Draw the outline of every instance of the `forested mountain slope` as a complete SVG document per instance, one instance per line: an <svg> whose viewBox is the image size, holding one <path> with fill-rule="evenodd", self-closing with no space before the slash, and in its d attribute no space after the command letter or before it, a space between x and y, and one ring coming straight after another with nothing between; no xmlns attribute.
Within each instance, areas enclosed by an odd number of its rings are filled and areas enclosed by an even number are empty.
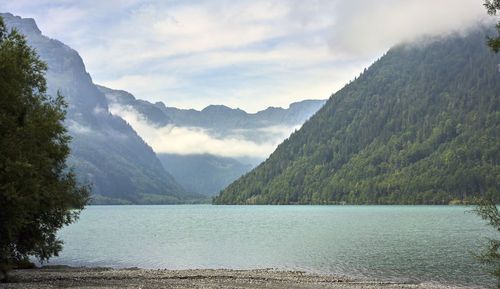
<svg viewBox="0 0 500 289"><path fill-rule="evenodd" d="M189 193L177 183L171 175L166 172L153 151L122 118L110 114L104 94L99 91L86 71L83 61L77 52L61 42L42 35L34 20L18 17L8 13L0 13L9 28L14 27L21 33L25 35L29 45L35 49L42 60L46 62L49 68L46 75L49 94L55 95L59 90L68 104L67 117L65 123L72 138L70 145L71 153L67 163L74 168L79 180L83 182L92 183L93 203L111 204L134 203L138 204L153 203L179 203L202 197L197 194Z"/></svg>
<svg viewBox="0 0 500 289"><path fill-rule="evenodd" d="M499 55L493 54L485 44L486 30L476 30L465 37L458 35L429 40L424 43L400 45L391 49L355 80L333 95L323 108L279 146L265 162L230 185L214 200L214 204L322 204L346 202L352 204L446 204L454 199L465 200L478 193L500 201L500 86Z"/></svg>

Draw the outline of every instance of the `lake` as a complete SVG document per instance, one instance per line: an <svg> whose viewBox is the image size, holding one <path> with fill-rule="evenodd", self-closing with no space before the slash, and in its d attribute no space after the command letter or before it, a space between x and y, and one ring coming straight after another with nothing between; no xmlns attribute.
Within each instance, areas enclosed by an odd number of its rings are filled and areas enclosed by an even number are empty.
<svg viewBox="0 0 500 289"><path fill-rule="evenodd" d="M59 235L65 244L60 256L51 259L50 265L61 264L76 266L101 266L119 268L129 267L179 269L204 268L219 268L242 269L271 268L287 270L296 270L365 279L414 282L431 282L472 287L491 286L496 284L485 268L472 258L471 252L475 252L486 243L486 237L494 237L495 232L477 216L466 212L471 208L458 206L223 206L201 205L174 205L170 206L90 206L83 211L78 222L62 229Z"/></svg>

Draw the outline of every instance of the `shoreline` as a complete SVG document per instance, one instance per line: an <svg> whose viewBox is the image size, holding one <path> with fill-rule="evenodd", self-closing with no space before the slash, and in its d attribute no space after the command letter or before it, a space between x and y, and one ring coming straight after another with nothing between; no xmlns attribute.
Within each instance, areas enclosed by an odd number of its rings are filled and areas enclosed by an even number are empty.
<svg viewBox="0 0 500 289"><path fill-rule="evenodd" d="M154 289L165 288L292 288L364 288L404 289L408 288L421 289L425 288L434 289L456 289L465 287L456 287L427 283L415 284L377 281L355 280L327 275L314 274L297 271L283 271L271 269L238 270L222 269L200 269L178 270L129 268L121 269L94 267L46 266L32 269L19 269L11 271L10 275L20 278L20 282L0 284L0 288L16 289L21 288L38 288L42 289L55 288L146 288Z"/></svg>

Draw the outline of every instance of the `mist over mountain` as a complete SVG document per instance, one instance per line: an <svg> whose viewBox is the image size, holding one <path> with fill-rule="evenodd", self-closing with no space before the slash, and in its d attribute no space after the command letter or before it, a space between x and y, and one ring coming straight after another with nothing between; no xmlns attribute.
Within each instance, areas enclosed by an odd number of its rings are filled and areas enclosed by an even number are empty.
<svg viewBox="0 0 500 289"><path fill-rule="evenodd" d="M168 107L162 102L153 103L135 98L132 94L122 90L115 90L102 86L98 86L99 90L105 94L111 112L122 117L129 122L140 135L153 147L166 170L173 175L180 184L191 191L207 195L214 196L233 181L251 169L266 158L276 145L284 139L320 108L327 100L307 100L290 104L288 109L271 107L253 114L244 111L240 109L233 109L223 105L211 105L200 111L192 109L180 109L173 107Z"/></svg>
<svg viewBox="0 0 500 289"><path fill-rule="evenodd" d="M494 30L476 29L465 35L458 34L395 46L356 79L331 96L327 103L298 130L280 145L265 162L230 185L214 200L215 204L330 204L339 203L362 204L446 204L451 201L469 200L475 194L498 201L500 186L500 73L498 67L500 56L493 53L485 43L485 35L494 34Z"/></svg>
<svg viewBox="0 0 500 289"><path fill-rule="evenodd" d="M157 127L161 127L171 124L182 127L196 127L209 130L211 134L217 135L220 134L235 134L242 133L244 129L258 129L270 127L281 126L295 127L301 125L322 106L327 100L306 100L290 104L288 109L277 107L270 107L256 113L248 113L238 108L233 109L223 105L211 105L206 107L200 111L192 109L181 109L173 107L168 107L162 102L151 103L144 100L137 99L131 94L125 91L112 89L102 86L97 87L105 94L110 106L115 106L117 109L122 108L132 108L138 113L150 124ZM255 136L251 137L255 140Z"/></svg>
<svg viewBox="0 0 500 289"><path fill-rule="evenodd" d="M119 117L110 113L106 98L93 83L91 77L86 71L83 61L77 52L61 42L42 35L34 20L18 17L8 13L1 13L7 26L16 28L21 33L25 35L29 45L35 49L42 60L48 64L48 70L46 76L49 95L55 95L59 91L68 103L67 116L65 123L72 138L70 145L71 149L71 154L68 160L69 166L73 166L80 181L92 183L93 203L132 203L136 204L153 203L178 203L185 202L200 198L198 194L190 193L177 183L171 175L166 172L150 146L143 141L126 121Z"/></svg>

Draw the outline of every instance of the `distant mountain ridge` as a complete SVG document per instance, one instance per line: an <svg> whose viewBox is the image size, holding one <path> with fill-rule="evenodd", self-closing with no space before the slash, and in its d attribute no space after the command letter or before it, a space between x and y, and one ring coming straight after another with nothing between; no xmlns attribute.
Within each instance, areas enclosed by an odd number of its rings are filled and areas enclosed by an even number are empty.
<svg viewBox="0 0 500 289"><path fill-rule="evenodd" d="M166 106L161 102L152 103L135 98L132 94L122 90L115 90L102 86L98 86L99 90L106 95L108 103L111 107L119 107L133 110L146 120L148 124L158 129L168 126L200 128L215 138L222 139L229 137L242 138L255 143L264 143L276 138L280 141L288 135L282 135L283 128L289 128L298 127L322 106L327 100L306 100L290 104L288 109L271 107L256 113L248 113L240 109L233 109L223 105L210 105L200 111L192 109L181 109ZM167 171L172 174L179 183L189 190L210 196L214 196L233 181L254 167L256 161L261 162L264 158L252 158L251 163L247 158L223 157L207 153L203 154L181 154L157 152L158 157Z"/></svg>
<svg viewBox="0 0 500 289"><path fill-rule="evenodd" d="M248 113L240 109L233 109L223 105L209 105L200 111L192 109L181 109L173 107L168 107L162 102L151 103L143 100L137 99L131 94L125 91L112 89L102 86L98 86L101 92L105 94L109 104L131 105L138 112L142 114L151 124L162 126L169 124L174 124L180 126L198 127L219 130L257 128L285 124L290 126L301 125L322 106L327 100L307 100L291 103L287 109L279 107L270 107L256 113Z"/></svg>
<svg viewBox="0 0 500 289"><path fill-rule="evenodd" d="M392 48L355 80L330 97L327 103L298 130L280 145L265 162L230 185L214 200L215 204L445 204L451 201L468 201L475 193L500 202L500 93L500 72L497 66L500 56L492 53L485 43L485 35L495 34L491 30L477 29L466 36L454 35L445 38L431 39L426 43L398 45Z"/></svg>
<svg viewBox="0 0 500 289"><path fill-rule="evenodd" d="M66 124L73 139L70 144L71 150L71 155L68 160L69 166L74 166L76 174L81 181L93 183L93 202L103 204L116 204L181 203L203 198L200 195L188 192L180 185L164 169L153 151L122 118L110 114L106 98L92 82L90 75L86 71L82 60L77 52L59 41L51 39L42 35L33 19L27 19L15 16L9 13L0 13L9 28L13 27L26 36L29 45L35 48L41 59L47 63L49 68L46 75L49 95L54 95L59 91L63 94L68 105Z"/></svg>

